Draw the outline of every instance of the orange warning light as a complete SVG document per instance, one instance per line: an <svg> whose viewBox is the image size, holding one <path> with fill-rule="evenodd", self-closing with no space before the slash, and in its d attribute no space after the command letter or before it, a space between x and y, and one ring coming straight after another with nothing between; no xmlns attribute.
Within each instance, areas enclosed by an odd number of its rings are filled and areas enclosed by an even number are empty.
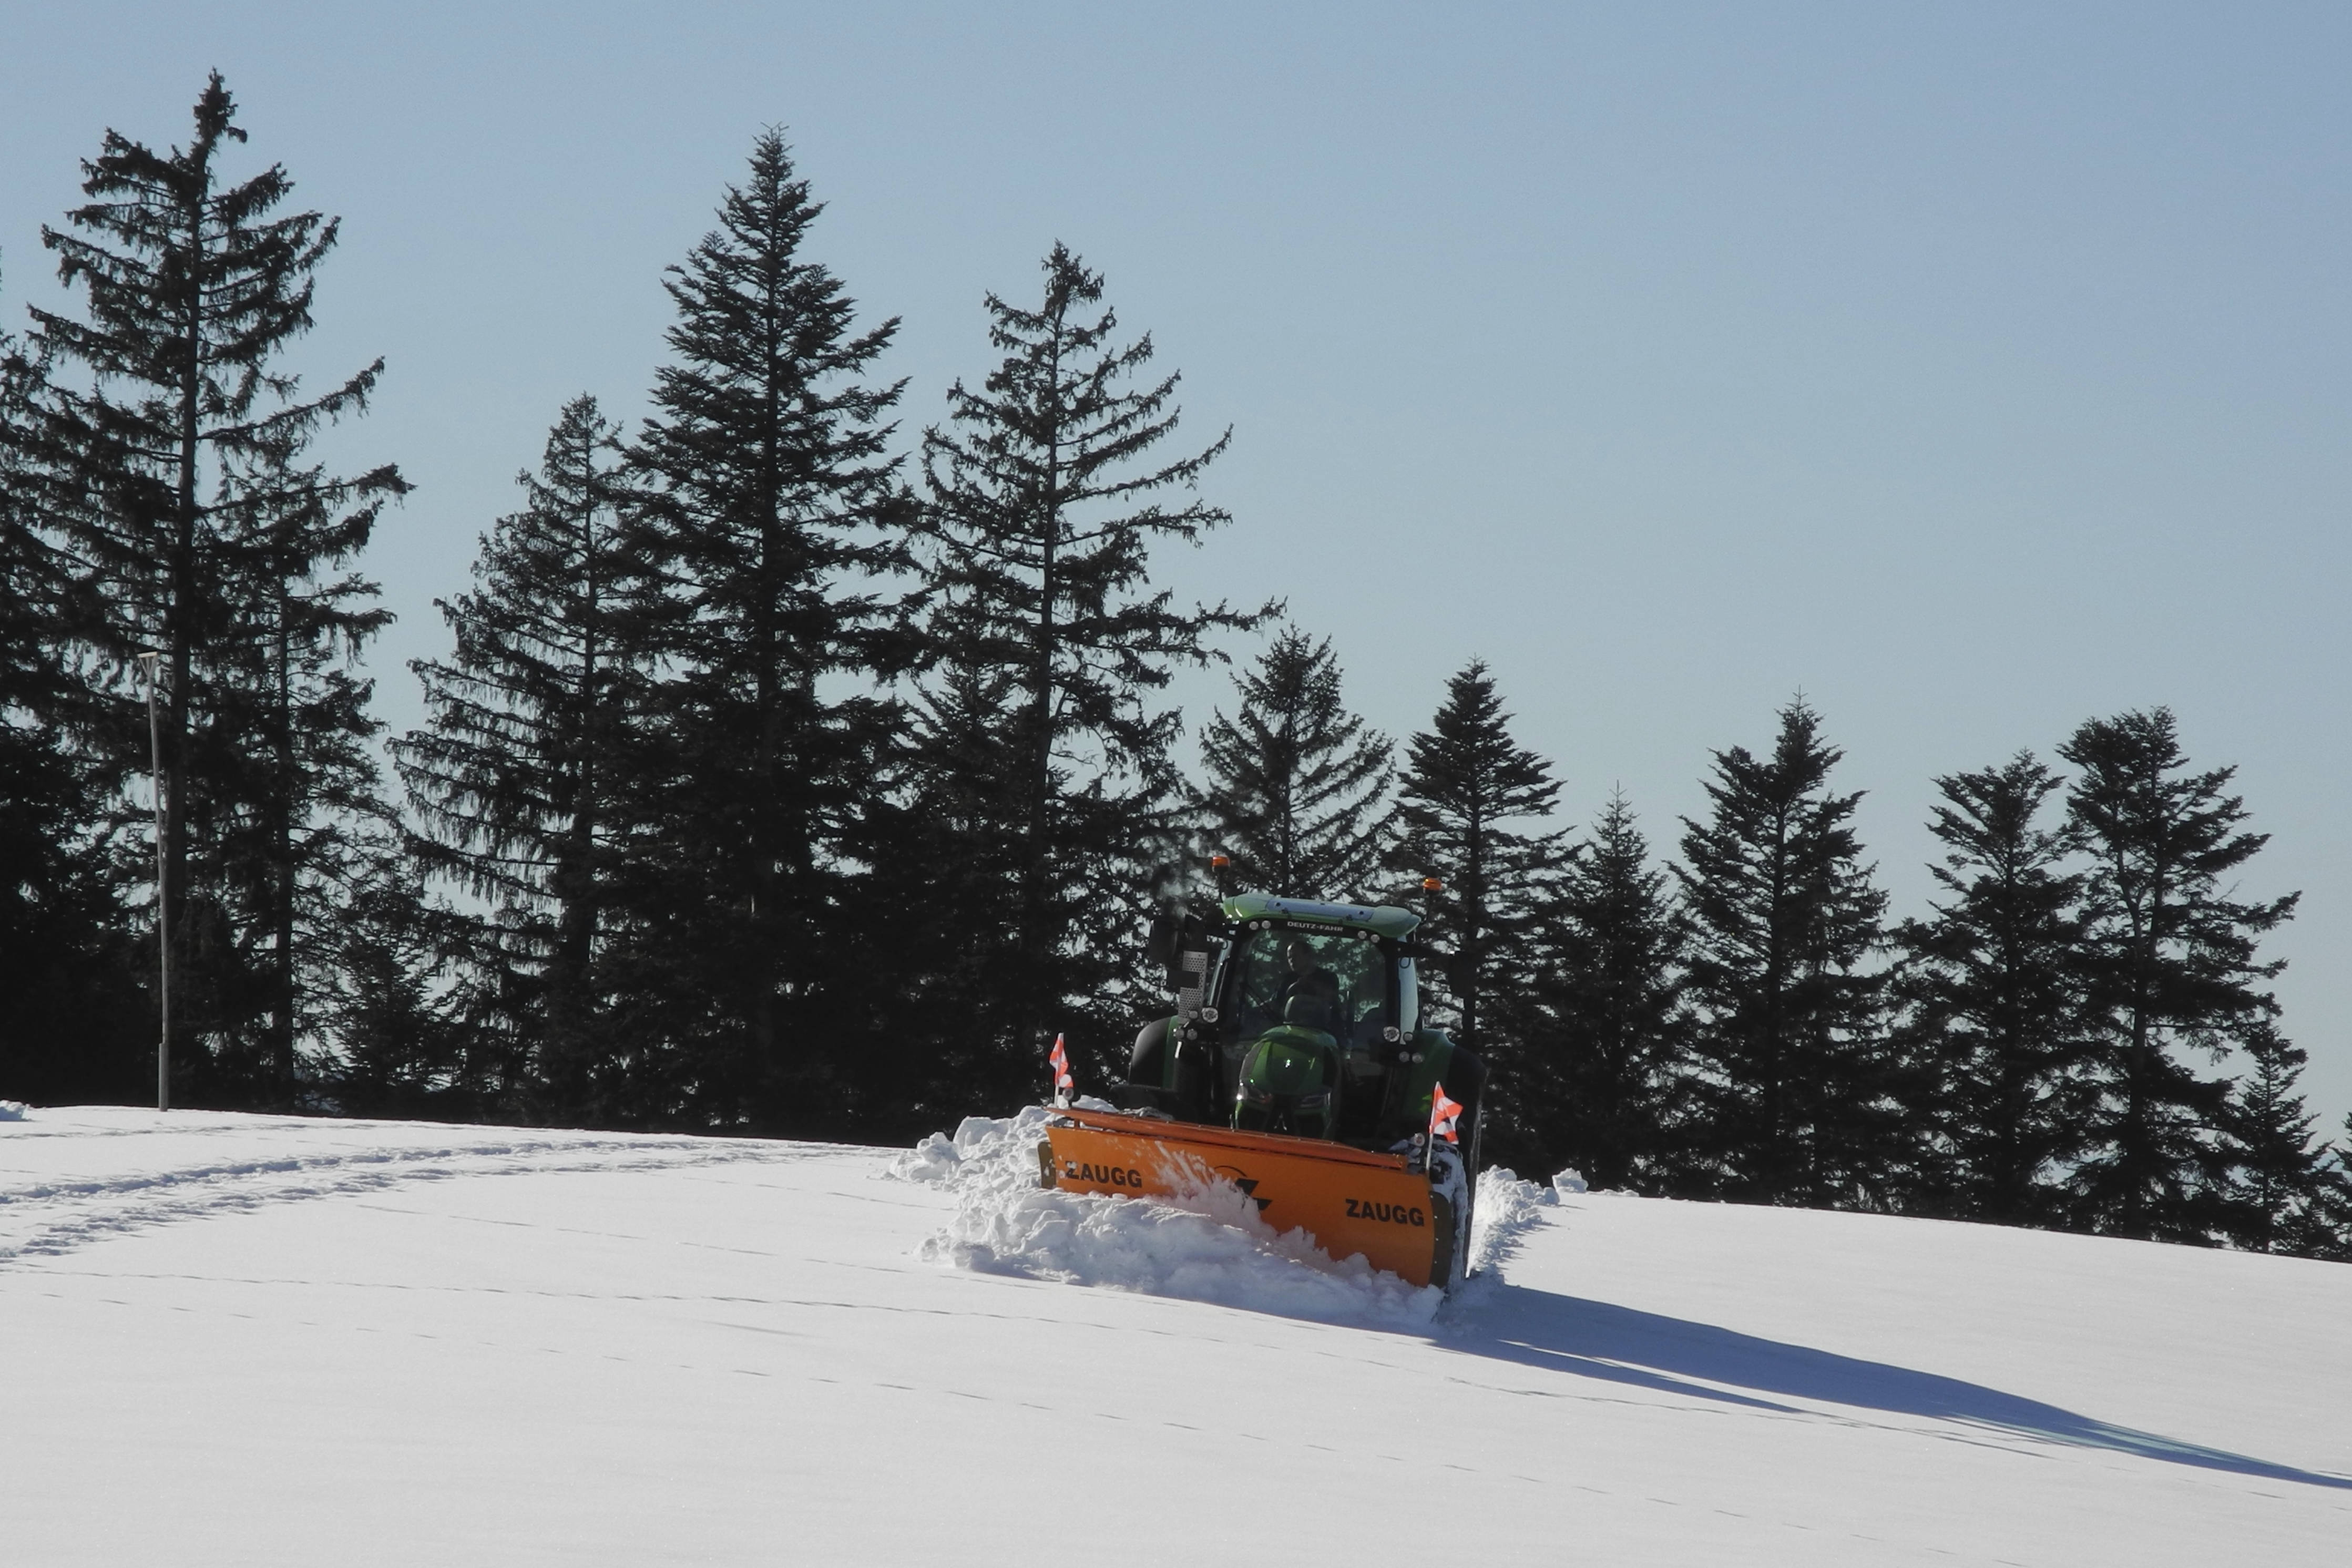
<svg viewBox="0 0 2352 1568"><path fill-rule="evenodd" d="M1424 891L1430 893L1435 893L1443 891L1444 885L1440 878L1433 876L1423 878L1422 886Z"/></svg>
<svg viewBox="0 0 2352 1568"><path fill-rule="evenodd" d="M1221 870L1225 869L1230 863L1228 857L1221 852L1211 855L1210 864L1213 869Z"/></svg>

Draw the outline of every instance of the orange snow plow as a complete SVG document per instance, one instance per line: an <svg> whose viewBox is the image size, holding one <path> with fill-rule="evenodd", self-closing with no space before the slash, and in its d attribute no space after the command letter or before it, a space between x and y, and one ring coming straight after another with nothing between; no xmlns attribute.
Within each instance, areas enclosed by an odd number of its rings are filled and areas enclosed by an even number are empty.
<svg viewBox="0 0 2352 1568"><path fill-rule="evenodd" d="M1172 1122L1164 1118L1059 1106L1038 1149L1042 1186L1119 1197L1182 1196L1226 1181L1255 1203L1264 1221L1278 1233L1301 1228L1335 1261L1360 1254L1370 1265L1412 1283L1450 1288L1460 1276L1467 1215L1458 1166L1442 1155L1437 1179L1417 1168L1406 1154L1370 1151L1316 1138Z"/></svg>

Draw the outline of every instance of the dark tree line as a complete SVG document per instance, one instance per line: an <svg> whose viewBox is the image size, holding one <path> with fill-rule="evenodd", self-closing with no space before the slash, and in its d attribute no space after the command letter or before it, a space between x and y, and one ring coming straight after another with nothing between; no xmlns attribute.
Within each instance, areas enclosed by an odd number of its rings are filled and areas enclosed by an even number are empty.
<svg viewBox="0 0 2352 1568"><path fill-rule="evenodd" d="M179 1101L210 1105L888 1138L1033 1094L1044 1041L1062 1031L1099 1078L1158 1000L1137 965L1138 932L1156 899L1203 891L1212 851L1238 883L1297 896L1412 902L1448 956L1433 982L1452 1026L1495 1064L1490 1145L1507 1160L1647 1192L1884 1209L2343 1256L2352 1213L2347 1152L2315 1137L2259 946L2294 904L2238 902L2232 876L2262 847L2225 769L2194 769L2162 709L2085 723L2059 750L1937 780L1937 897L1928 915L1891 925L1817 715L1792 703L1769 748L1717 753L1704 812L1659 864L1622 794L1582 836L1556 827L1553 764L1516 742L1493 673L1472 662L1401 751L1347 708L1332 645L1282 624L1204 727L1193 778L1166 685L1281 607L1181 604L1152 580L1153 555L1231 520L1200 488L1227 441L1189 442L1149 335L1122 331L1100 275L1056 244L1034 294L985 297L988 370L918 430L884 365L898 323L869 318L813 250L821 207L772 131L667 285L676 316L637 429L572 400L444 615L449 652L415 665L427 712L380 777L362 651L389 618L355 563L407 486L392 465L337 476L310 455L323 425L363 413L383 362L311 395L286 368L338 233L275 165L236 179L236 106L215 76L184 144L160 152L111 131L84 171L89 202L44 238L80 304L0 339L0 1092L48 1101L142 1097L167 1030ZM150 835L149 668L163 788L160 847ZM161 925L170 930L170 1012L153 986Z"/></svg>
<svg viewBox="0 0 2352 1568"><path fill-rule="evenodd" d="M1653 870L1622 799L1612 800L1592 834L1522 881L1536 907L1528 984L1486 1032L1486 1049L1517 1071L1504 1154L1538 1166L1573 1163L1599 1182L1656 1193L1906 1212L2341 1257L2352 1250L2352 1142L2324 1146L2295 1085L2305 1055L2284 1038L2260 939L2292 915L2295 895L2252 904L2234 896L2231 875L2262 848L2227 768L2194 768L2162 708L2084 722L2059 750L2067 778L2029 755L1942 779L1931 830L1946 850L1932 914L1892 925L1850 823L1858 799L1830 783L1838 755L1801 700L1785 709L1771 753L1718 752L1705 818L1685 822L1679 862Z"/></svg>
<svg viewBox="0 0 2352 1568"><path fill-rule="evenodd" d="M899 1133L1028 1088L1040 1033L1062 1029L1105 1062L1136 1004L1132 925L1187 866L1194 802L1173 755L1181 727L1160 690L1270 609L1181 605L1150 580L1153 548L1192 542L1230 519L1197 488L1226 441L1184 445L1173 374L1155 371L1150 337L1122 332L1099 275L1055 245L1034 296L985 299L991 370L919 432L900 427L904 387L877 375L897 323L868 319L810 244L822 212L778 133L761 136L710 232L666 278L675 314L643 424L625 432L584 395L561 410L516 510L485 532L469 590L440 604L452 647L418 665L426 720L388 744L399 798L385 789L359 654L387 617L351 565L405 484L391 465L342 480L305 455L323 423L362 413L383 365L310 398L285 367L337 232L274 166L239 183L225 171L244 130L215 77L185 146L159 152L114 133L85 170L91 203L47 238L81 304L0 343L6 644L0 672L10 979L17 984L0 1081L33 1099L140 1097L166 1030L180 1103L774 1132ZM160 705L163 902L147 856L147 653ZM152 979L162 929L170 931L170 1016Z"/></svg>
<svg viewBox="0 0 2352 1568"><path fill-rule="evenodd" d="M1547 760L1517 744L1490 671L1475 661L1453 678L1428 730L1411 738L1391 793L1381 789L1391 749L1345 711L1328 652L1286 632L1237 681L1238 714L1216 716L1206 737L1202 826L1248 884L1297 896L1384 899L1417 907L1447 958L1436 980L1451 1027L1495 1064L1488 1148L1525 1169L1580 1168L1593 1184L1654 1194L1901 1212L2341 1257L2352 1255L2352 1141L2325 1145L2296 1086L2305 1054L2282 1036L2260 939L2291 916L2296 898L2241 902L2231 876L2261 849L2226 769L2193 768L2164 709L2085 722L2057 752L2065 776L2030 755L1937 780L1937 898L1928 917L1894 923L1852 823L1861 797L1832 782L1841 755L1802 699L1784 709L1770 749L1717 752L1704 816L1683 822L1678 861L1659 866L1621 793L1582 838L1549 828L1559 787ZM1342 871L1293 845L1372 845Z"/></svg>

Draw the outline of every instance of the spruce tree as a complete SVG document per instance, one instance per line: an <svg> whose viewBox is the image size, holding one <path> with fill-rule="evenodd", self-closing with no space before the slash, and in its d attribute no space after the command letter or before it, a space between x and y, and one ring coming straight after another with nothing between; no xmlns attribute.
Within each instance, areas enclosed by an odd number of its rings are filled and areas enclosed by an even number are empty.
<svg viewBox="0 0 2352 1568"><path fill-rule="evenodd" d="M1511 1039L1488 1003L1498 993L1508 995L1524 984L1531 961L1530 940L1535 916L1569 857L1564 833L1532 831L1513 825L1549 818L1559 792L1549 761L1515 742L1493 679L1483 661L1475 659L1448 682L1447 692L1429 730L1411 737L1398 790L1398 836L1390 862L1409 887L1417 879L1435 876L1443 885L1423 896L1417 888L1404 894L1424 909L1427 940L1451 950L1442 970L1442 998L1452 1008L1461 1042L1485 1054L1500 1069L1516 1066Z"/></svg>
<svg viewBox="0 0 2352 1568"><path fill-rule="evenodd" d="M1312 641L1296 628L1285 627L1252 668L1234 676L1238 703L1234 718L1218 710L1202 733L1202 747L1206 783L1194 795L1212 847L1230 856L1234 884L1295 898L1332 901L1369 896L1379 868L1382 823L1379 810L1390 771L1391 745L1341 705L1341 674L1328 640Z"/></svg>
<svg viewBox="0 0 2352 1568"><path fill-rule="evenodd" d="M1193 541L1230 517L1192 493L1231 434L1185 456L1160 455L1179 425L1175 374L1133 385L1154 354L1149 334L1121 345L1100 277L1058 243L1044 261L1044 297L1034 308L987 296L991 344L1003 357L981 388L951 387L948 422L923 435L926 643L938 664L926 688L919 789L952 800L965 839L937 849L973 865L1009 862L1011 907L988 886L961 925L964 941L991 948L973 1012L1003 1085L1024 1084L1047 1036L1069 1023L1081 1053L1108 1071L1127 977L1159 866L1172 859L1181 830L1179 782L1169 756L1180 719L1150 700L1179 664L1209 663L1213 632L1252 629L1275 609L1179 608L1148 579L1155 544ZM983 779L967 774L973 766L1006 770Z"/></svg>
<svg viewBox="0 0 2352 1568"><path fill-rule="evenodd" d="M528 1058L524 1102L506 1110L572 1124L627 1121L636 1108L613 1030L617 944L626 948L627 873L638 816L634 781L643 770L642 712L650 669L634 593L635 559L621 533L631 496L616 428L585 394L567 402L548 436L539 473L518 476L527 504L497 522L482 540L472 591L438 605L456 640L450 658L411 664L424 685L428 721L393 747L418 824L413 843L421 864L471 902L464 921L468 1001Z"/></svg>
<svg viewBox="0 0 2352 1568"><path fill-rule="evenodd" d="M526 1042L517 1026L523 1012L501 989L528 987L531 978L485 964L483 922L477 913L432 897L422 861L387 843L355 885L340 934L343 991L334 999L332 1030L338 1046L330 1089L335 1104L347 1115L425 1117L441 1121L515 1120L537 1108Z"/></svg>
<svg viewBox="0 0 2352 1568"><path fill-rule="evenodd" d="M2085 972L2092 1102L2083 1129L2086 1153L2071 1176L2076 1222L2106 1234L2187 1240L2209 1239L2218 1225L2227 1164L2220 1135L2228 1120L2228 1080L2200 1075L2194 1058L2219 1061L2276 1015L2276 1003L2264 987L2284 966L2258 958L2258 939L2290 917L2299 895L2251 903L2230 897L2226 879L2257 853L2268 836L2242 831L2247 813L2241 798L2224 793L2235 769L2190 770L2170 711L2159 707L2084 723L2059 753L2080 771L2069 797L2070 823L2089 854Z"/></svg>
<svg viewBox="0 0 2352 1568"><path fill-rule="evenodd" d="M2233 1178L2226 1197L2223 1231L2235 1245L2252 1250L2326 1257L2352 1238L2345 1235L2346 1200L2352 1197L2328 1150L2314 1141L2314 1119L2297 1088L2308 1054L2290 1042L2266 1017L2250 1026L2242 1042L2251 1064L2231 1094L2227 1148Z"/></svg>
<svg viewBox="0 0 2352 1568"><path fill-rule="evenodd" d="M1900 1163L1898 1086L1878 1023L1879 978L1864 966L1878 946L1885 902L1850 824L1861 795L1832 792L1827 779L1843 753L1822 739L1819 718L1801 698L1783 709L1774 751L1761 759L1739 746L1716 753L1707 821L1685 821L1682 863L1675 868L1693 936L1685 977L1694 1016L1693 1134L1680 1182L1685 1188L1743 1200L1808 1206L1882 1206L1890 1201Z"/></svg>
<svg viewBox="0 0 2352 1568"><path fill-rule="evenodd" d="M2319 1200L2314 1205L2310 1255L2340 1261L2352 1261L2352 1115L2347 1115L2343 1140L2330 1145L2324 1156L2318 1176Z"/></svg>
<svg viewBox="0 0 2352 1568"><path fill-rule="evenodd" d="M291 1103L299 1080L314 1076L334 1051L321 1032L346 985L341 962L346 911L397 831L383 796L373 744L383 727L370 710L373 683L355 671L357 653L393 617L376 602L377 585L350 569L375 522L375 505L339 509L322 498L323 475L316 465L297 470L299 444L268 451L253 471L231 474L223 487L226 512L245 502L242 584L228 645L240 655L221 661L221 722L247 735L244 795L253 804L226 821L215 847L224 893L236 910L259 1003L252 1029L256 1073L277 1103Z"/></svg>
<svg viewBox="0 0 2352 1568"><path fill-rule="evenodd" d="M913 699L909 733L887 772L878 773L852 852L872 868L851 933L859 946L846 966L862 978L867 1009L848 1033L879 1044L856 1054L867 1079L860 1097L929 1127L991 1105L1006 1109L1036 1093L1037 1051L1030 1035L1046 1009L1096 1072L1115 1065L1086 1050L1096 1018L1069 1010L1099 969L1070 970L1108 956L1101 950L1064 954L1072 967L1027 965L1020 945L1027 843L1019 830L1026 802L1020 741L1003 719L1024 701L1016 672L960 656L950 648L928 670ZM1041 1001L1038 986L1067 986Z"/></svg>
<svg viewBox="0 0 2352 1568"><path fill-rule="evenodd" d="M348 670L381 619L371 585L343 574L342 565L364 545L381 507L407 487L390 465L351 478L331 476L304 455L321 425L363 411L383 361L309 400L281 361L289 343L310 327L315 271L337 241L337 224L314 212L273 216L293 190L282 166L225 185L220 162L227 145L246 139L217 72L196 101L193 140L163 154L110 131L99 157L84 164L89 203L68 214L73 232L43 229L64 282L83 291L86 320L35 309L39 350L58 370L35 432L34 455L58 493L74 497L62 520L88 604L103 607L77 630L91 661L95 743L125 776L143 767L144 703L132 677L140 650L163 653L165 881L173 941L173 1055L198 1096L236 1103L284 1103L294 1094L294 1041L304 1033L298 928L320 915L343 870L340 818L367 789L365 688Z"/></svg>
<svg viewBox="0 0 2352 1568"><path fill-rule="evenodd" d="M1948 852L1929 871L1948 897L1927 921L1906 922L1897 935L1909 960L1899 984L1916 1051L1935 1080L1940 1147L1935 1191L1921 1195L1925 1206L1957 1217L2045 1227L2063 1220L2063 1175L2078 1151L2081 1069L2084 1063L2082 875L2066 868L2070 844L2063 828L2041 825L2040 812L2063 782L2029 752L2003 764L1935 780L1942 798L1929 826Z"/></svg>
<svg viewBox="0 0 2352 1568"><path fill-rule="evenodd" d="M655 582L649 635L659 675L649 692L649 722L667 771L649 775L644 953L659 987L640 1026L677 1055L675 1101L653 1113L703 1123L777 1129L835 1121L840 1031L830 1019L853 981L828 953L854 877L838 851L899 716L865 687L894 657L892 616L876 584L905 563L906 497L887 446L901 386L866 380L896 332L896 319L861 330L843 283L803 249L820 212L777 131L756 139L745 181L728 190L712 230L667 280L677 317L634 458L646 483L632 539Z"/></svg>
<svg viewBox="0 0 2352 1568"><path fill-rule="evenodd" d="M117 859L140 853L139 824L115 821L108 787L115 772L89 754L73 632L85 613L55 528L60 504L34 450L47 385L46 367L9 333L0 331L0 1097L50 1103L129 1099L143 1092L139 1063L153 1048L152 946L141 957L120 917L116 898Z"/></svg>
<svg viewBox="0 0 2352 1568"><path fill-rule="evenodd" d="M1612 795L1580 857L1568 863L1556 893L1541 908L1534 933L1535 962L1527 986L1526 1041L1513 1082L1519 1130L1517 1146L1497 1149L1500 1156L1538 1173L1573 1166L1596 1187L1660 1191L1671 1163L1685 1036L1679 969L1685 937L1664 873L1652 867L1646 841L1622 791Z"/></svg>

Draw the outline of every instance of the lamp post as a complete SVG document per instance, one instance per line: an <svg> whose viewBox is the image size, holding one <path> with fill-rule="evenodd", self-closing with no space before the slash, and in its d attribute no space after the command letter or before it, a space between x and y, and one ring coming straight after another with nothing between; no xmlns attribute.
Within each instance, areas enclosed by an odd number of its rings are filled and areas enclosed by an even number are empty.
<svg viewBox="0 0 2352 1568"><path fill-rule="evenodd" d="M161 655L158 652L144 652L138 655L145 674L151 737L151 766L155 824L156 890L159 954L159 1000L160 1028L157 1063L157 1107L160 1113L169 1110L169 1086L171 1025L170 995L171 958L164 810L165 791L162 766L156 692Z"/></svg>

